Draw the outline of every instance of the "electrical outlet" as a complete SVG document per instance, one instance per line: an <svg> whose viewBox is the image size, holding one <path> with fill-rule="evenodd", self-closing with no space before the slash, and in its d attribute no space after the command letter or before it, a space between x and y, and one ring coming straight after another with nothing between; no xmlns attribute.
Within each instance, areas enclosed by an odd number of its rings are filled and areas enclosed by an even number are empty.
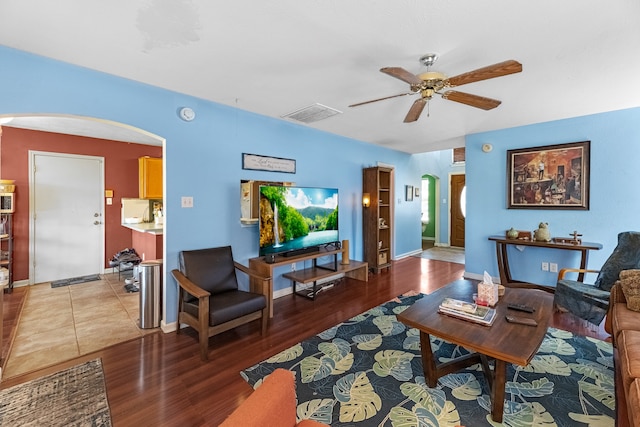
<svg viewBox="0 0 640 427"><path fill-rule="evenodd" d="M558 267L557 263L551 263L549 264L550 268L550 272L558 273Z"/></svg>
<svg viewBox="0 0 640 427"><path fill-rule="evenodd" d="M185 196L184 195L181 199L181 207L184 208L193 208L193 197Z"/></svg>
<svg viewBox="0 0 640 427"><path fill-rule="evenodd" d="M541 267L542 271L549 271L549 263L547 262L542 262Z"/></svg>
<svg viewBox="0 0 640 427"><path fill-rule="evenodd" d="M294 272L296 271L296 265L297 264L293 263L291 265L291 271Z"/></svg>

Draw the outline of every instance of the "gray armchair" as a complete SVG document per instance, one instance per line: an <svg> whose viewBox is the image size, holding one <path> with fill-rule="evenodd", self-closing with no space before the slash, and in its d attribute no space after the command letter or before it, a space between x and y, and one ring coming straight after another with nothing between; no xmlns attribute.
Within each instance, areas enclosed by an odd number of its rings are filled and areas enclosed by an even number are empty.
<svg viewBox="0 0 640 427"><path fill-rule="evenodd" d="M560 310L567 311L595 325L600 325L608 309L611 289L618 278L621 271L640 268L640 232L629 232L618 233L618 243L613 252L605 262L600 270L563 269L559 272L554 299L554 306ZM594 284L584 283L564 278L570 272L599 273Z"/></svg>
<svg viewBox="0 0 640 427"><path fill-rule="evenodd" d="M180 323L184 323L198 331L201 356L201 360L208 361L208 338L254 320L261 320L261 334L266 334L269 313L267 295L271 278L259 276L233 260L231 246L206 249L183 251L179 254L179 269L173 269L172 274L179 284L178 307L178 324L177 333L180 333ZM236 269L258 280L263 286L255 292L243 291L238 288Z"/></svg>

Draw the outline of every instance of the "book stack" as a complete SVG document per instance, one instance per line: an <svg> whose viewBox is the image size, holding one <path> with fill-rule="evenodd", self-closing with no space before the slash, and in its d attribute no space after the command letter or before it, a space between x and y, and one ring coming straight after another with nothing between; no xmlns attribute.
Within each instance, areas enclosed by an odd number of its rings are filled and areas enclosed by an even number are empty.
<svg viewBox="0 0 640 427"><path fill-rule="evenodd" d="M451 298L445 298L439 307L439 312L450 316L487 326L493 325L496 315L496 310L492 308L472 303Z"/></svg>

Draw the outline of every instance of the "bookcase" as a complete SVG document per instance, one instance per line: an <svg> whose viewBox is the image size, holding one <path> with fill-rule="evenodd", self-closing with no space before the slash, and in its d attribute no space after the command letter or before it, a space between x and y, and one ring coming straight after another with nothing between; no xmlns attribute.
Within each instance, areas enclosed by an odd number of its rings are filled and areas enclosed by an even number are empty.
<svg viewBox="0 0 640 427"><path fill-rule="evenodd" d="M392 248L394 223L393 212L393 169L385 167L377 166L363 169L363 193L368 193L370 198L370 207L363 207L363 243L364 259L368 264L371 271L376 274L382 269L391 267Z"/></svg>
<svg viewBox="0 0 640 427"><path fill-rule="evenodd" d="M6 268L8 272L8 277L5 278L8 282L6 288L10 294L13 288L13 213L2 212L0 215L0 267ZM2 287L0 287L0 292L2 292ZM3 274L3 280L5 277Z"/></svg>

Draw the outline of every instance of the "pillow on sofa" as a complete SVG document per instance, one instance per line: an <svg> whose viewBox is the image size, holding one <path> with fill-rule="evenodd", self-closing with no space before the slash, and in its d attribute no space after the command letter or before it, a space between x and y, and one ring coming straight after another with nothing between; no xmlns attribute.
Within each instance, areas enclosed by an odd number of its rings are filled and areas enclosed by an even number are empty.
<svg viewBox="0 0 640 427"><path fill-rule="evenodd" d="M631 270L624 270L620 272L620 283L627 302L627 309L640 312L640 269L633 269Z"/></svg>
<svg viewBox="0 0 640 427"><path fill-rule="evenodd" d="M632 269L640 269L640 232L627 231L618 234L618 243L613 252L605 262L602 267L595 282L595 286L605 291L610 291L613 285L618 279L619 272L623 270Z"/></svg>

